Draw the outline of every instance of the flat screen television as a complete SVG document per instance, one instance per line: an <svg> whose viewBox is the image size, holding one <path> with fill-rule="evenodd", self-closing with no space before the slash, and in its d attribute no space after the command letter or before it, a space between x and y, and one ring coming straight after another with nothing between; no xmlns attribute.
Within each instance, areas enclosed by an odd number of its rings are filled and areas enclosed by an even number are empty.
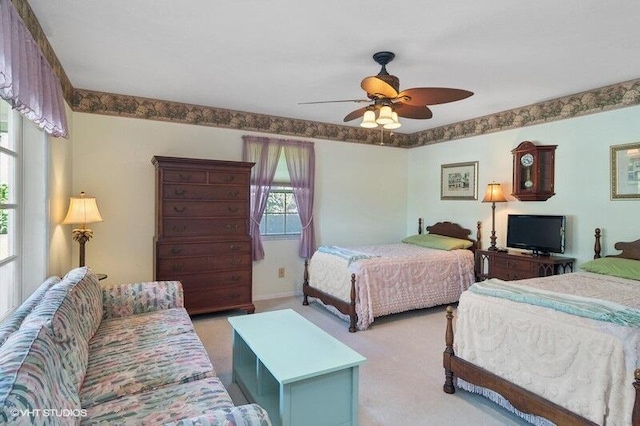
<svg viewBox="0 0 640 426"><path fill-rule="evenodd" d="M565 234L566 216L558 215L537 215L509 214L507 228L507 247L528 250L529 250L535 255L548 255L551 253L564 253L565 245Z"/></svg>

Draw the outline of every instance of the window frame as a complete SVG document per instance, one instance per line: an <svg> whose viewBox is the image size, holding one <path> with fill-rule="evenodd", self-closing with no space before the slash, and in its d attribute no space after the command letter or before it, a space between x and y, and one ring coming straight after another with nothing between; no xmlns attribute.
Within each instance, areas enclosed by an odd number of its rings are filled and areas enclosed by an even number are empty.
<svg viewBox="0 0 640 426"><path fill-rule="evenodd" d="M288 212L286 200L285 203L285 211L282 213L268 213L268 203L264 210L260 224L260 235L263 240L276 240L295 239L299 239L301 234L301 227L299 232L286 232L286 215L293 215L300 221L299 215L297 211L297 203L290 183L275 183L270 187L269 195L276 193L286 193L285 197L290 194L292 202L296 204L296 212L294 213ZM263 224L267 221L269 216L274 216L277 215L285 215L284 226L285 233L269 234L263 233ZM266 228L265 224L264 228Z"/></svg>
<svg viewBox="0 0 640 426"><path fill-rule="evenodd" d="M7 256L0 259L0 270L6 268L13 268L10 278L11 282L8 289L0 289L0 294L8 295L8 304L6 310L0 306L0 321L18 307L22 299L22 265L23 215L22 197L23 191L23 132L22 128L23 122L22 116L18 113L4 100L0 100L7 108L7 132L10 142L9 147L0 146L0 152L13 158L13 183L15 187L11 190L15 192L10 203L0 204L0 210L13 210L14 218L13 226L14 238L13 254Z"/></svg>

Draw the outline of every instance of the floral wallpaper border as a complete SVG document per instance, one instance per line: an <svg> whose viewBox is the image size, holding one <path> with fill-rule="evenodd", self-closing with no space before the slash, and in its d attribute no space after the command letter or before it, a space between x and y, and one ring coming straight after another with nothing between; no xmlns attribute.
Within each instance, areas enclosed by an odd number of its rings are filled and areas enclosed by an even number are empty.
<svg viewBox="0 0 640 426"><path fill-rule="evenodd" d="M490 115L410 134L386 133L381 144L381 131L245 112L130 96L75 89L72 105L74 111L210 126L302 137L410 148L495 132L556 121L640 104L640 79L629 81Z"/></svg>
<svg viewBox="0 0 640 426"><path fill-rule="evenodd" d="M74 88L68 78L31 8L26 0L11 0L51 64L61 81L65 98L74 111L217 127L301 137L409 148L433 144L468 137L567 119L640 104L640 78L518 108L410 134L380 132L375 130L239 111L124 95L106 93Z"/></svg>

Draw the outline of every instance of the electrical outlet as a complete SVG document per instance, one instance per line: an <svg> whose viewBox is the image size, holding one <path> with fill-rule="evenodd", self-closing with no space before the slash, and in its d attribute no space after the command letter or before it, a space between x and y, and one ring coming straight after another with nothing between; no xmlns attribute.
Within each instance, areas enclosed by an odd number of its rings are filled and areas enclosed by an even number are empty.
<svg viewBox="0 0 640 426"><path fill-rule="evenodd" d="M285 269L286 268L282 267L278 269L278 277L280 278L284 278L285 276Z"/></svg>

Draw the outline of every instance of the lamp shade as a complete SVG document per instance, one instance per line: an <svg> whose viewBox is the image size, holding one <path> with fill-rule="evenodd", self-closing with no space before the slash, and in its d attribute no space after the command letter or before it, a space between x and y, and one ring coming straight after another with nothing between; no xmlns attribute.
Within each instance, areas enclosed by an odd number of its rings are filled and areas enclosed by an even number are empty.
<svg viewBox="0 0 640 426"><path fill-rule="evenodd" d="M398 119L398 115L396 111L392 112L392 120L394 120L390 123L386 124L383 125L384 129L392 130L401 127L401 124Z"/></svg>
<svg viewBox="0 0 640 426"><path fill-rule="evenodd" d="M80 197L71 197L68 211L64 220L63 220L62 224L82 224L82 229L86 224L104 221L103 220L97 206L96 199L93 197L87 197L84 192L81 192Z"/></svg>
<svg viewBox="0 0 640 426"><path fill-rule="evenodd" d="M366 110L363 116L363 120L360 125L361 127L368 128L373 128L377 127L377 124L375 120L375 112L372 110Z"/></svg>
<svg viewBox="0 0 640 426"><path fill-rule="evenodd" d="M377 119L376 120L377 123L382 125L387 124L393 123L392 111L391 107L385 105L380 108L379 114Z"/></svg>
<svg viewBox="0 0 640 426"><path fill-rule="evenodd" d="M507 201L503 193L501 187L501 183L493 182L488 184L487 190L482 201L483 202L505 202Z"/></svg>

